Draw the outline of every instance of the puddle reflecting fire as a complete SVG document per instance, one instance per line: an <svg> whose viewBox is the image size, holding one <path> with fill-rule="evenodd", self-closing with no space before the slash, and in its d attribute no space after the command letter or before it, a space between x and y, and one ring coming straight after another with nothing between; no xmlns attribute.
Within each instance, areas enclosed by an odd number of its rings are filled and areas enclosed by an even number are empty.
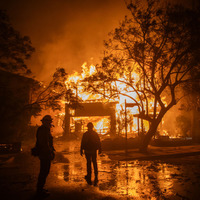
<svg viewBox="0 0 200 200"><path fill-rule="evenodd" d="M151 199L159 197L160 199L165 198L176 193L178 187L184 192L180 187L180 180L184 181L184 174L186 174L180 166L158 162L159 161L129 161L125 162L115 161L110 160L107 155L103 155L105 156L98 157L99 179L99 184L98 186L99 190L107 192L107 191L116 193L118 194L141 199L145 199L151 197ZM86 163L85 158L79 155L78 147L71 152L63 153L64 157L68 158L69 163L59 163L58 178L63 180L68 183L77 183L80 185L86 184L84 177L86 173Z"/></svg>
<svg viewBox="0 0 200 200"><path fill-rule="evenodd" d="M187 165L182 164L179 157L174 163L163 162L154 160L155 161L113 161L105 154L98 157L99 181L98 187L97 189L105 193L112 193L122 195L129 198L140 199L178 199L183 198L196 199L195 195L199 191L200 183L200 176L199 165L189 161ZM56 161L56 175L58 179L63 180L63 183L74 185L85 188L87 185L84 177L86 174L86 158L80 156L80 142L70 142L60 146L64 147L59 149L64 161L65 159L67 162ZM191 161L195 161L191 157ZM93 188L95 186L89 186Z"/></svg>

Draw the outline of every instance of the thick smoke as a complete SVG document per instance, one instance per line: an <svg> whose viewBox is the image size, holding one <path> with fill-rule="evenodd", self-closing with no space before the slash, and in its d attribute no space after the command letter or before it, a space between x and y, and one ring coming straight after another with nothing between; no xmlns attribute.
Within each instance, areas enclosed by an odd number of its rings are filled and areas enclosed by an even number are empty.
<svg viewBox="0 0 200 200"><path fill-rule="evenodd" d="M2 0L0 4L1 9L6 9L10 17L12 25L23 34L30 36L32 42L36 50L30 61L28 61L28 65L39 80L49 80L51 76L57 67L64 67L68 73L72 73L74 70L79 71L83 63L86 62L96 64L99 60L103 51L103 40L106 39L108 33L114 29L124 17L128 11L123 0L83 0L28 0L30 1L24 0Z"/></svg>

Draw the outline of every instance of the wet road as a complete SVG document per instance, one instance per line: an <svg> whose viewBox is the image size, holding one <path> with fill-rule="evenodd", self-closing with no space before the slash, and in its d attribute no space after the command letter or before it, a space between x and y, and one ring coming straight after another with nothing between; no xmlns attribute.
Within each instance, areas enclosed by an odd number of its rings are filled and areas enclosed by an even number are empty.
<svg viewBox="0 0 200 200"><path fill-rule="evenodd" d="M199 189L200 187L200 168L199 161L200 157L177 158L166 161L122 161L111 161L105 153L101 156L98 156L99 179L98 190L115 194L121 195L126 199L199 199L200 193ZM86 162L85 158L80 156L79 151L79 142L70 142L66 145L60 142L57 142L57 147L58 151L52 168L54 176L61 181L63 181L67 184L75 184L82 188L87 187L84 178L86 171Z"/></svg>
<svg viewBox="0 0 200 200"><path fill-rule="evenodd" d="M55 140L56 156L51 168L50 173L47 179L46 188L50 190L51 195L46 199L51 200L61 200L65 199L70 200L108 200L149 199L161 200L164 199L181 200L185 199L200 200L200 155L178 158L171 158L161 161L140 161L136 160L132 161L116 161L109 159L105 151L102 156L98 156L99 178L99 183L97 187L93 186L88 186L84 178L86 174L86 161L85 156L81 157L79 153L80 142L75 141L65 142ZM31 156L30 152L33 142L23 146L23 152L12 155L2 155L0 158L0 195L1 199L6 200L20 199L21 200L35 200L35 195L37 179L39 171L39 159Z"/></svg>

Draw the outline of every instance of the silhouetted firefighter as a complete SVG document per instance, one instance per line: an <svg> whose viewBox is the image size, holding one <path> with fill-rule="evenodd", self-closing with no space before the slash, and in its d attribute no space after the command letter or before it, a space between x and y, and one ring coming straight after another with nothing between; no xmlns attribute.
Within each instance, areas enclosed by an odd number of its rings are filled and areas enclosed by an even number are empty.
<svg viewBox="0 0 200 200"><path fill-rule="evenodd" d="M40 170L38 178L37 187L37 195L43 196L47 196L49 195L48 191L44 189L45 182L50 170L51 162L54 158L55 156L54 152L55 150L53 146L53 138L51 134L50 130L52 126L52 121L53 121L50 115L45 115L42 120L42 125L38 128L36 136L37 140L36 143L36 147L38 151L38 155L40 160Z"/></svg>
<svg viewBox="0 0 200 200"><path fill-rule="evenodd" d="M87 183L91 185L92 184L91 179L91 171L92 173L91 167L91 163L93 163L95 177L94 181L94 185L97 185L98 181L98 175L97 158L97 151L98 149L98 153L101 154L101 144L100 139L98 135L93 129L94 126L93 125L90 121L87 125L88 129L83 135L81 143L80 153L82 157L83 153L83 149L84 151L87 162L87 174L85 177Z"/></svg>

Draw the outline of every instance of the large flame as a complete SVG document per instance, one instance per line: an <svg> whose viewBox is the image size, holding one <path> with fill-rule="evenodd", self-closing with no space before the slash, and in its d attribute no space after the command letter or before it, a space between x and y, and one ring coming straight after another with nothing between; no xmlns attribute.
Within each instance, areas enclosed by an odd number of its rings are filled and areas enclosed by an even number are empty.
<svg viewBox="0 0 200 200"><path fill-rule="evenodd" d="M92 94L84 91L84 87L81 84L83 80L84 79L89 76L95 73L96 73L96 66L92 65L88 67L86 62L84 63L81 68L82 68L82 73L78 74L79 73L75 72L69 76L66 82L66 87L72 89L74 94L75 94L81 99L84 101L103 102L109 101L108 99L102 98L102 95L98 94ZM128 132L131 134L138 134L138 127L141 123L137 118L132 116L139 113L138 109L136 106L132 108L127 108ZM116 107L116 115L117 121L121 120L121 124L125 123L124 122L124 118L125 100L127 103L131 103L132 101L131 99L123 95L119 95L119 96L111 100L117 102ZM134 98L137 98L137 94L130 89L127 89L127 85L123 83L123 80L127 78L122 76L121 81L113 83L111 83L111 86L116 87L121 91L126 91L126 93ZM94 122L94 126L97 131L98 132L102 134L106 133L106 132L102 130L108 130L109 119L107 118L103 118L98 121L99 122ZM139 78L138 74L134 73L133 72L131 76L135 79L133 80L138 80ZM143 123L144 130L149 128L148 127L148 123ZM121 132L122 135L125 131L123 128ZM117 128L117 129L121 129L119 123Z"/></svg>

